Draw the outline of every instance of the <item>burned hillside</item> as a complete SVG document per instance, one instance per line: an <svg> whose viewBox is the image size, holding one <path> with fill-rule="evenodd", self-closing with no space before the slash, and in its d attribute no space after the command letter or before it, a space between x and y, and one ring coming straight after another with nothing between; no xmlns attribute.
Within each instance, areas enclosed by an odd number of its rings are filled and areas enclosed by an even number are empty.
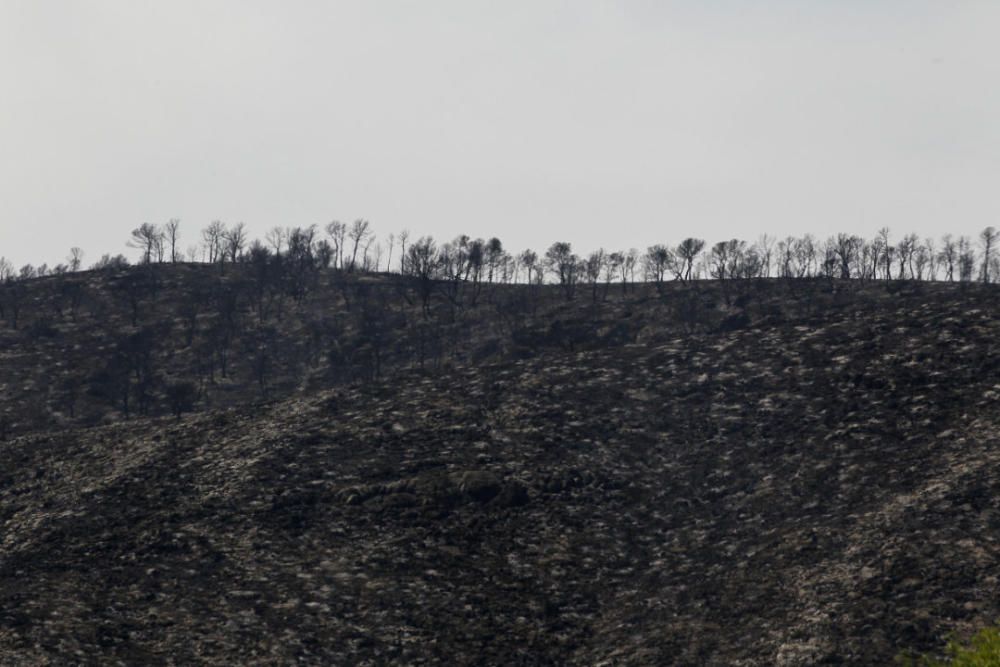
<svg viewBox="0 0 1000 667"><path fill-rule="evenodd" d="M996 413L1000 392L1000 315L993 286L823 280L651 286L568 300L542 287L516 324L503 324L503 305L527 293L498 289L458 315L454 328L464 336L436 362L395 357L398 342L451 309L439 292L425 318L418 298L403 308L380 374L339 380L321 371L306 379L278 370L267 399L241 406L256 390L246 370L234 371L233 408L217 399L175 418L164 404L127 418L109 405L102 424L45 430L40 423L1 443L0 652L4 664L521 664L754 665L887 664L901 649L935 650L951 632L965 633L997 618L1000 511ZM55 336L5 346L5 359L52 369L22 377L55 377L70 354L71 317ZM304 337L305 327L289 303L281 335ZM184 345L156 349L168 365L186 357ZM179 267L158 292L165 305L174 281L196 268ZM131 332L126 309L111 318ZM347 307L331 295L330 313Z"/></svg>
<svg viewBox="0 0 1000 667"><path fill-rule="evenodd" d="M0 283L0 345L3 375L0 379L0 435L63 427L92 426L140 416L158 416L272 400L325 388L384 380L407 371L439 372L452 366L477 365L525 357L552 349L589 349L618 346L644 339L737 327L768 316L797 316L822 304L845 296L828 285L790 289L774 281L728 281L690 285L598 283L569 296L559 286L432 280L412 275L358 273L249 261L232 264L150 264L134 267L123 266Z"/></svg>

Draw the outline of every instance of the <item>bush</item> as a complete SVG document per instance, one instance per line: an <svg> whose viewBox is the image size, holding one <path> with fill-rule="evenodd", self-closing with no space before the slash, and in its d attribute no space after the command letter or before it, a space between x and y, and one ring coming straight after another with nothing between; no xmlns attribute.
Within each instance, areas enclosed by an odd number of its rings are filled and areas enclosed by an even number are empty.
<svg viewBox="0 0 1000 667"><path fill-rule="evenodd" d="M910 667L1000 667L1000 626L996 626L982 629L970 639L969 643L965 645L954 640L949 642L946 649L946 658L940 659L924 656L916 658L908 656L902 656L897 659L897 663Z"/></svg>

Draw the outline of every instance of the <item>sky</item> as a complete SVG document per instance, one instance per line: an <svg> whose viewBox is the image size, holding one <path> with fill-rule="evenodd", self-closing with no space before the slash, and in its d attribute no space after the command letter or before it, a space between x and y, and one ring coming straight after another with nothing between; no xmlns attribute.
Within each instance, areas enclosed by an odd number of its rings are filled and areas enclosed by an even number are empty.
<svg viewBox="0 0 1000 667"><path fill-rule="evenodd" d="M244 222L255 237L272 227L366 218L381 236L407 228L413 237L499 236L509 250L543 249L556 240L570 240L577 250L633 248L695 236L711 240L808 233L823 237L842 231L870 236L885 225L899 235L973 234L1000 221L1000 4L994 0L580 0L436 1L370 0L0 0L0 254L18 264L64 261L71 246L83 247L87 264L106 252L137 255L124 244L138 224L181 218L182 247L191 246L209 221Z"/></svg>

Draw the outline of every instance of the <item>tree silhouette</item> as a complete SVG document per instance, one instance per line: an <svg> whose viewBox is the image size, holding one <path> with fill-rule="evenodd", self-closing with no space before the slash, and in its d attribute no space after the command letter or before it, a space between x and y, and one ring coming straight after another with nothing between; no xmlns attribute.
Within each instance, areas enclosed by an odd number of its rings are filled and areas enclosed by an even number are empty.
<svg viewBox="0 0 1000 667"><path fill-rule="evenodd" d="M606 261L606 254L603 248L588 254L587 260L584 263L584 270L587 282L591 285L591 290L592 300L595 304L598 300L598 290L601 274Z"/></svg>
<svg viewBox="0 0 1000 667"><path fill-rule="evenodd" d="M137 228L132 230L131 235L131 240L126 244L130 247L138 249L142 252L141 264L150 264L157 255L158 250L161 246L162 242L162 234L157 226L149 223L144 223Z"/></svg>
<svg viewBox="0 0 1000 667"><path fill-rule="evenodd" d="M530 249L523 251L520 255L520 261L527 273L526 281L528 285L533 284L533 273L537 270L538 264L538 257L536 253Z"/></svg>
<svg viewBox="0 0 1000 667"><path fill-rule="evenodd" d="M696 260L703 250L705 246L705 241L701 239L691 238L687 238L678 245L676 252L681 261L682 273L678 276L685 282L691 280L693 268Z"/></svg>
<svg viewBox="0 0 1000 667"><path fill-rule="evenodd" d="M236 263L242 254L247 242L247 237L244 223L240 222L224 232L222 236L222 241L226 256L231 263Z"/></svg>
<svg viewBox="0 0 1000 667"><path fill-rule="evenodd" d="M176 263L179 259L179 253L178 244L180 237L179 229L180 219L173 218L168 221L164 227L165 242L169 249L171 263Z"/></svg>
<svg viewBox="0 0 1000 667"><path fill-rule="evenodd" d="M287 236L287 230L279 226L275 226L268 231L265 236L265 240L273 250L275 256L281 256Z"/></svg>
<svg viewBox="0 0 1000 667"><path fill-rule="evenodd" d="M435 243L431 237L425 236L413 243L409 248L407 266L409 273L416 279L418 292L421 302L422 313L426 320L430 317L430 301L434 286L434 281L441 262Z"/></svg>
<svg viewBox="0 0 1000 667"><path fill-rule="evenodd" d="M658 244L648 247L643 259L647 278L653 282L658 290L661 290L666 276L674 261L674 256L672 251L664 245Z"/></svg>
<svg viewBox="0 0 1000 667"><path fill-rule="evenodd" d="M571 243L566 242L554 242L546 252L546 264L549 271L554 273L567 301L573 298L579 270L579 259L572 251Z"/></svg>
<svg viewBox="0 0 1000 667"><path fill-rule="evenodd" d="M349 269L352 272L356 269L357 255L362 242L367 240L371 234L369 221L362 219L356 219L352 224L348 233L349 238L353 244Z"/></svg>
<svg viewBox="0 0 1000 667"><path fill-rule="evenodd" d="M202 237L203 245L207 253L208 263L222 262L225 256L224 249L226 230L225 225L219 220L213 220L202 232Z"/></svg>
<svg viewBox="0 0 1000 667"><path fill-rule="evenodd" d="M980 274L980 279L985 283L990 282L990 275L991 261L993 257L993 250L996 243L998 234L994 227L990 226L984 229L980 234L980 244L982 248L982 254Z"/></svg>
<svg viewBox="0 0 1000 667"><path fill-rule="evenodd" d="M78 247L73 247L70 251L70 255L68 259L69 263L69 270L73 272L79 271L81 267L84 254L82 250ZM0 279L2 279L1 275Z"/></svg>

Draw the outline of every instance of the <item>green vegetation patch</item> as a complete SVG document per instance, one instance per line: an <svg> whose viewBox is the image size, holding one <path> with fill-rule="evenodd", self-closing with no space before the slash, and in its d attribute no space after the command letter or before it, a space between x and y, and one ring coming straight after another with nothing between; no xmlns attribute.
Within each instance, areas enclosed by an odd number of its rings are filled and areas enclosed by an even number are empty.
<svg viewBox="0 0 1000 667"><path fill-rule="evenodd" d="M971 638L968 643L964 644L954 640L949 643L946 649L947 656L941 659L925 656L918 657L902 656L897 659L897 663L910 667L1000 667L1000 626L995 626L982 629Z"/></svg>

